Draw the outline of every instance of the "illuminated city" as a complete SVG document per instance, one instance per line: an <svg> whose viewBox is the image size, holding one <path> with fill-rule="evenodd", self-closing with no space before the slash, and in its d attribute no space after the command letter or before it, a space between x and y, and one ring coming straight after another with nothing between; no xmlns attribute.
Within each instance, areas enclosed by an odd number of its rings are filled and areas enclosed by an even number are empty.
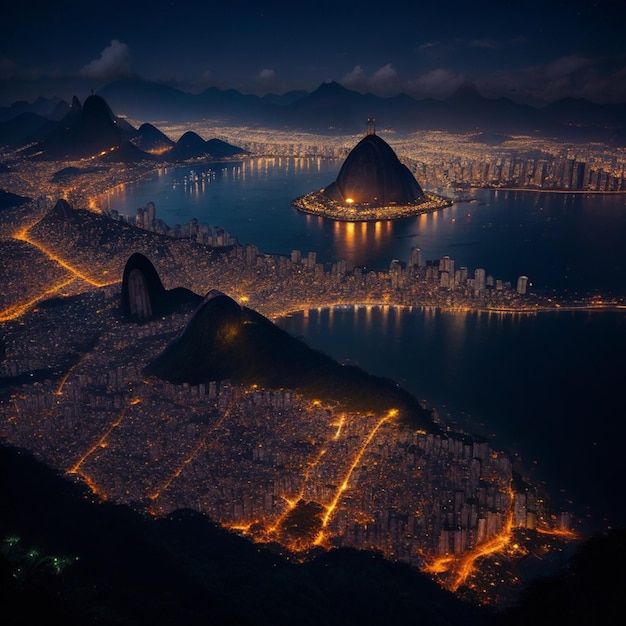
<svg viewBox="0 0 626 626"><path fill-rule="evenodd" d="M190 624L463 624L469 626L620 623L625 512L619 466L624 438L621 365L626 347L623 239L626 235L626 83L617 9L584 2L527 13L490 1L484 6L320 5L293 10L271 2L238 4L237 11L192 2L183 9L158 0L149 8L114 2L103 12L72 1L55 7L7 7L0 56L0 447L2 453L0 563L10 600L2 616L13 623Z"/></svg>
<svg viewBox="0 0 626 626"><path fill-rule="evenodd" d="M11 239L26 245L51 278L25 295L18 270L6 284L13 296L1 314L10 326L3 370L5 378L55 368L25 396L23 387L5 404L3 436L14 445L36 450L39 458L85 481L99 497L132 504L158 515L193 506L221 523L261 542L277 540L298 553L315 545L380 549L388 558L404 560L432 573L452 590L467 582L481 601L505 601L507 593L482 586L475 564L484 557L505 552L510 563L528 554L528 541L540 531L550 534L555 545L577 535L566 514L555 517L544 496L529 484L512 489L512 460L466 433L439 435L394 424L397 409L389 406L385 414L347 413L345 409L286 389L273 390L215 381L194 386L169 384L142 375L143 366L180 331L189 315L179 313L141 325L124 324L112 315L119 305L120 282L126 260L138 251L161 259L158 270L166 286L185 286L200 294L216 288L248 307L273 318L292 311L324 307L426 307L534 314L540 309L567 306L527 294L523 277L514 286L479 269L456 268L448 256L436 266L426 264L417 248L404 268L395 261L386 273L349 271L339 260L328 273L313 257L294 250L290 258L261 254L252 244L216 246L201 233L170 239L131 224L132 218L112 220L93 210L76 210L61 201L45 216L46 200L40 201L41 221L16 228ZM54 315L69 319L77 313L90 324L71 324L71 331L60 337L55 331ZM68 367L57 361L70 345L94 346ZM42 316L35 304L55 293L68 302ZM107 247L82 245L83 232L109 233ZM618 303L577 302L569 306L622 306ZM20 339L19 326L29 330L30 343ZM294 527L289 523L299 512L301 521ZM5 261L19 264L19 255ZM47 437L41 440L41 420Z"/></svg>

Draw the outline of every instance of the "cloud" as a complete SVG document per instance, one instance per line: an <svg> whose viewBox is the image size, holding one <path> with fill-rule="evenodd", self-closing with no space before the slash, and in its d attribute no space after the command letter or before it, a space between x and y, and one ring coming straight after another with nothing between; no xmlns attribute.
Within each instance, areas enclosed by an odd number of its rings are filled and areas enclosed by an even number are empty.
<svg viewBox="0 0 626 626"><path fill-rule="evenodd" d="M257 81L265 83L272 82L276 81L276 72L272 69L262 69L257 77Z"/></svg>
<svg viewBox="0 0 626 626"><path fill-rule="evenodd" d="M401 90L400 80L397 73L390 63L378 69L371 77L367 75L363 68L359 65L355 66L353 70L344 76L339 82L347 88L362 92L371 92L381 96L391 95L397 93Z"/></svg>
<svg viewBox="0 0 626 626"><path fill-rule="evenodd" d="M344 76L339 82L346 87L353 88L359 87L367 82L367 76L365 72L361 66L358 65L353 68L353 70Z"/></svg>
<svg viewBox="0 0 626 626"><path fill-rule="evenodd" d="M92 61L83 67L80 71L81 75L88 78L102 80L111 80L116 78L127 77L132 74L129 49L127 45L117 40L112 40L110 45L102 51L99 58Z"/></svg>
<svg viewBox="0 0 626 626"><path fill-rule="evenodd" d="M617 102L626 100L626 71L623 63L614 67L607 65L600 59L593 59L577 55L568 55L556 59L548 63L523 67L513 71L501 72L481 77L476 79L477 88L486 96L493 97L505 94L516 100L536 105L540 105L566 97L586 98L598 102Z"/></svg>
<svg viewBox="0 0 626 626"><path fill-rule="evenodd" d="M558 59L545 67L545 74L549 77L558 77L570 76L583 69L588 68L593 64L590 59L576 55L569 55Z"/></svg>
<svg viewBox="0 0 626 626"><path fill-rule="evenodd" d="M462 74L459 74L445 68L438 68L428 72L407 84L407 92L417 98L445 98L455 91L467 78Z"/></svg>

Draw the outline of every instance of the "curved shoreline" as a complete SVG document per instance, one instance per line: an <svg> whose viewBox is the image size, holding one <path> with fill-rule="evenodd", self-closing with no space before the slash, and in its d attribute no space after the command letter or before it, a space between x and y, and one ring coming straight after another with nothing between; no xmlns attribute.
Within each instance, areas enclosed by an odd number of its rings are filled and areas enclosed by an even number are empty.
<svg viewBox="0 0 626 626"><path fill-rule="evenodd" d="M603 190L572 190L560 189L538 188L510 187L492 187L484 186L482 187L470 187L470 189L474 189L488 191L511 191L520 192L543 193L565 194L582 195L622 195L626 194L626 190L617 190L613 191Z"/></svg>
<svg viewBox="0 0 626 626"><path fill-rule="evenodd" d="M426 200L418 204L404 205L394 205L378 207L372 207L365 205L351 205L347 206L328 199L319 191L314 191L292 200L291 205L301 212L340 221L349 222L382 221L418 215L435 211L452 205L454 200L428 193L424 194Z"/></svg>
<svg viewBox="0 0 626 626"><path fill-rule="evenodd" d="M613 312L626 314L626 305L612 304L591 305L589 304L558 306L551 307L539 306L531 309L527 308L489 308L485 307L449 306L438 304L398 304L390 302L356 302L352 303L336 302L315 306L290 308L286 311L267 316L273 320L299 313L305 313L315 310L332 309L381 308L386 307L400 309L428 309L451 313L494 313L506 315L534 315L542 313L577 312L585 312L600 313Z"/></svg>

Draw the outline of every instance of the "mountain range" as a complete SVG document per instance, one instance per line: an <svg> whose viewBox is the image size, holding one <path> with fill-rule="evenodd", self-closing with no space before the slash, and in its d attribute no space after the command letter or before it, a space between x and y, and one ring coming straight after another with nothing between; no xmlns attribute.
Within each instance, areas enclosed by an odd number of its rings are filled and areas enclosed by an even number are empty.
<svg viewBox="0 0 626 626"><path fill-rule="evenodd" d="M445 100L426 99L418 100L405 94L383 98L370 93L363 94L346 88L336 82L324 82L314 92L292 91L281 96L271 95L260 97L212 87L198 94L189 94L164 85L129 79L109 83L98 92L118 112L130 118L145 121L177 121L220 120L224 123L325 133L357 133L362 131L368 118L375 117L382 128L391 128L400 134L422 130L440 130L463 133L472 132L541 135L576 141L586 141L591 138L607 142L622 142L626 134L626 104L597 104L584 99L564 98L539 109L504 97L493 99L484 97L471 85L464 85Z"/></svg>
<svg viewBox="0 0 626 626"><path fill-rule="evenodd" d="M70 105L65 108L60 104L48 107L48 116L36 111L46 111L41 101L34 103L33 110L24 110L24 106L13 109L20 110L13 118L0 122L0 144L18 151L20 156L37 160L70 160L99 157L106 162L121 162L126 163L151 160L174 162L198 158L222 159L247 154L244 150L215 138L206 141L195 133L187 132L176 143L151 124L143 124L137 129L125 119L114 114L109 105L100 95L92 94L82 103L75 97Z"/></svg>
<svg viewBox="0 0 626 626"><path fill-rule="evenodd" d="M314 92L292 91L281 95L269 94L262 97L213 87L195 95L163 84L136 79L123 79L106 84L98 93L120 116L144 122L191 122L209 120L227 125L248 125L267 128L341 134L362 132L366 119L373 117L377 119L381 128L389 128L401 134L430 129L466 133L527 134L580 142L594 140L614 144L623 143L626 133L626 103L600 104L580 98L565 98L540 107L521 104L505 97L493 99L484 97L470 84L463 85L444 101L430 98L418 100L405 94L389 97L380 97L370 93L363 94L346 88L334 81L322 83ZM59 99L38 98L33 104L21 101L0 109L0 143L11 143L29 136L35 138L76 107L76 99L71 105Z"/></svg>

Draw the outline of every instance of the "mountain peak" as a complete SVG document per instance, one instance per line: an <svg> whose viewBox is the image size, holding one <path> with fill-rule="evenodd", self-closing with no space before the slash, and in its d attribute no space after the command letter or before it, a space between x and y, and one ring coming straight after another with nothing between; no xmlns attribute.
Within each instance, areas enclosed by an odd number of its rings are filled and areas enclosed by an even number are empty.
<svg viewBox="0 0 626 626"><path fill-rule="evenodd" d="M404 418L433 432L438 430L429 411L421 406L415 398L392 382L369 374L359 368L342 365L291 336L260 314L239 304L235 300L218 290L214 289L208 292L181 334L145 368L144 373L178 384L186 383L196 385L215 380L230 380L239 384L256 384L269 389L291 388L310 398L322 398L352 410L387 410L395 406Z"/></svg>
<svg viewBox="0 0 626 626"><path fill-rule="evenodd" d="M350 91L335 80L330 80L329 81L325 81L319 85L315 92L328 93L344 93Z"/></svg>
<svg viewBox="0 0 626 626"><path fill-rule="evenodd" d="M470 82L466 82L461 84L452 95L448 99L477 100L485 100L484 96L479 92L475 84Z"/></svg>
<svg viewBox="0 0 626 626"><path fill-rule="evenodd" d="M92 94L86 98L83 104L83 111L86 113L106 114L106 116L113 120L115 116L114 115L106 101L100 95Z"/></svg>

